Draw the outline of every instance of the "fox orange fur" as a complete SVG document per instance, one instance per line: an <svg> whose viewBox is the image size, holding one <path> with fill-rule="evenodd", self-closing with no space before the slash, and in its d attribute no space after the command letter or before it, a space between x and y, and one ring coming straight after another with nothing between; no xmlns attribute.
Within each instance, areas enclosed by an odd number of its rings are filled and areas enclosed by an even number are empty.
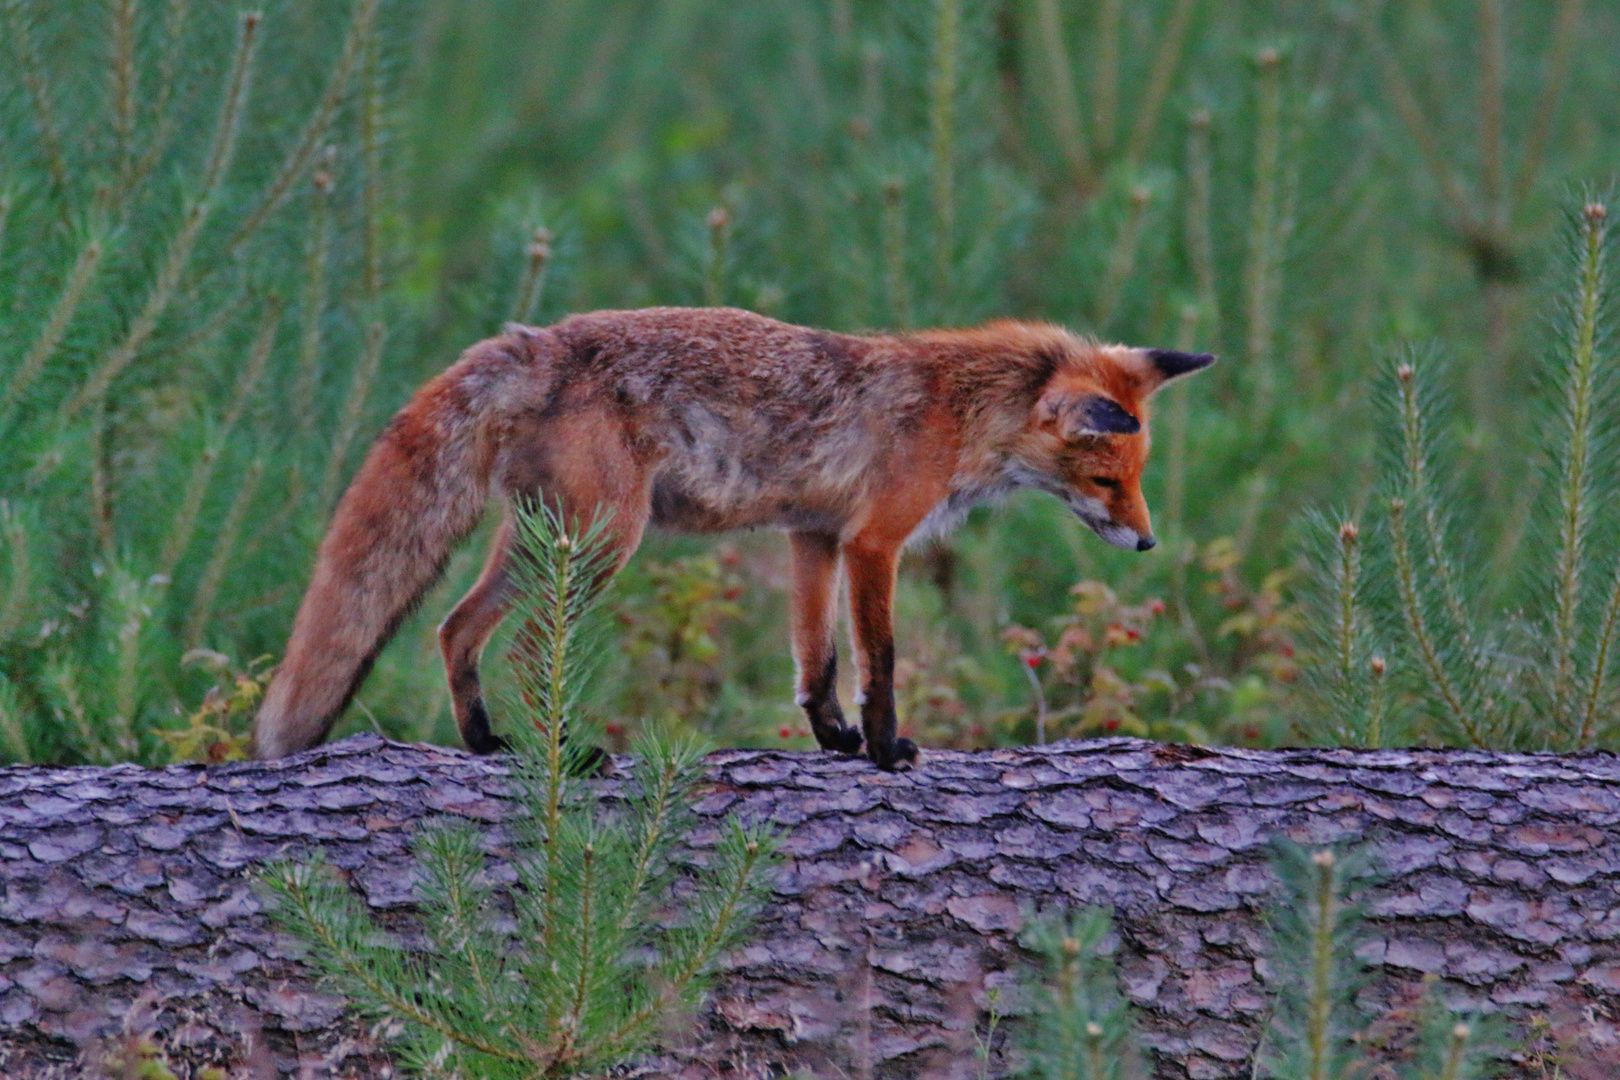
<svg viewBox="0 0 1620 1080"><path fill-rule="evenodd" d="M576 315L547 328L518 327L472 347L452 367L423 386L380 435L336 510L281 663L257 717L257 755L278 757L323 741L398 625L440 575L454 547L476 527L491 495L540 497L574 523L603 514L621 567L650 526L701 533L768 525L790 533L797 695L820 746L847 753L865 752L883 770L915 758L916 747L896 734L892 600L900 552L909 539L947 529L974 505L1022 487L1051 492L1110 544L1145 551L1155 543L1139 483L1148 448L1148 399L1164 381L1208 366L1211 356L1098 344L1053 325L1003 321L973 329L862 337L801 328L740 310L657 308ZM458 724L468 746L479 753L499 749L479 688L478 657L510 603L510 524L504 524L475 586L442 623L440 637ZM863 730L847 726L835 693L835 590L840 560L848 570Z"/></svg>

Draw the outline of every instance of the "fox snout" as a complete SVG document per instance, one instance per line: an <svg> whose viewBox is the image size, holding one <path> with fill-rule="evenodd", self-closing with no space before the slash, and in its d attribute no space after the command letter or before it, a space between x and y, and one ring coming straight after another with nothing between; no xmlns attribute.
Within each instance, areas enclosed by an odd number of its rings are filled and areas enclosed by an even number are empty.
<svg viewBox="0 0 1620 1080"><path fill-rule="evenodd" d="M1097 522L1081 517L1091 529L1102 539L1111 545L1126 550L1145 552L1156 546L1156 538L1149 533L1140 532L1130 526L1110 521Z"/></svg>
<svg viewBox="0 0 1620 1080"><path fill-rule="evenodd" d="M1077 517L1098 536L1110 545L1126 550L1145 552L1157 545L1150 526L1144 520L1140 525L1130 522L1126 515L1117 515L1100 499L1080 493L1071 493L1066 500Z"/></svg>

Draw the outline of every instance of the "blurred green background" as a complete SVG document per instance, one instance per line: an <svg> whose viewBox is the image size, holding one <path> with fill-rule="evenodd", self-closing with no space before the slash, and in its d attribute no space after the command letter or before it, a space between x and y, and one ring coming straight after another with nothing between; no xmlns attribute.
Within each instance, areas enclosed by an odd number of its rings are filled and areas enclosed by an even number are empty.
<svg viewBox="0 0 1620 1080"><path fill-rule="evenodd" d="M1620 161L1620 7L1575 1L803 0L738 4L707 0L273 0L252 13L212 0L0 0L0 544L0 750L8 760L93 761L231 756L290 623L329 510L370 439L418 383L511 317L545 324L571 311L656 304L731 304L839 331L970 323L999 315L1053 320L1106 339L1216 351L1224 362L1161 398L1147 487L1163 543L1145 557L1106 549L1053 500L1031 494L976 513L955 537L907 556L898 641L901 723L926 745L990 746L1070 735L1120 734L1266 745L1330 738L1299 696L1298 524L1305 507L1364 508L1375 486L1373 375L1401 342L1437 342L1456 409L1447 422L1485 605L1514 607L1520 542L1540 526L1536 421L1524 404L1556 346L1548 317L1564 284L1564 213ZM611 594L618 635L592 705L614 746L645 719L675 719L735 745L813 746L791 698L784 538L766 535L650 538ZM383 655L342 727L455 743L433 630L480 564L480 534Z"/></svg>

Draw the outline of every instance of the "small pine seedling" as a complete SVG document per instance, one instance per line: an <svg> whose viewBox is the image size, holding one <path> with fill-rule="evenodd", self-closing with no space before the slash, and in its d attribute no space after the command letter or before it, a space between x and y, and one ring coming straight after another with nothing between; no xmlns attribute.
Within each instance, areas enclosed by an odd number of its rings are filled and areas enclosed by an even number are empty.
<svg viewBox="0 0 1620 1080"><path fill-rule="evenodd" d="M1415 1050L1395 1073L1371 1055L1356 994L1367 976L1356 952L1364 940L1359 897L1374 880L1366 852L1305 848L1281 839L1273 847L1272 867L1281 884L1270 912L1269 988L1274 995L1270 1017L1253 1053L1251 1075L1258 1080L1341 1080L1378 1075L1410 1080L1482 1080L1499 1055L1500 1025L1494 1017L1464 1017L1444 1007L1434 985L1423 998ZM1146 1075L1144 1049L1105 946L1114 931L1108 912L1088 907L1071 914L1048 912L1032 920L1022 942L1043 958L1041 979L1033 986L1034 1016L1026 1035L1024 1061L1016 1075L1037 1080L1133 1080Z"/></svg>
<svg viewBox="0 0 1620 1080"><path fill-rule="evenodd" d="M1617 476L1603 451L1615 437L1620 368L1615 365L1607 316L1609 236L1606 205L1591 198L1572 216L1572 276L1558 324L1557 361L1542 373L1547 389L1537 433L1547 478L1540 507L1527 519L1526 544L1511 534L1496 546L1507 556L1489 571L1471 557L1467 525L1475 516L1450 481L1461 473L1458 456L1447 452L1439 435L1447 429L1437 361L1421 350L1410 350L1391 365L1379 411L1391 422L1384 438L1384 479L1370 521L1314 519L1316 584L1310 680L1333 737L1368 746L1389 745L1398 739L1514 749L1588 749L1612 738L1620 632L1620 552L1614 547ZM1502 583L1522 583L1522 614L1497 608Z"/></svg>
<svg viewBox="0 0 1620 1080"><path fill-rule="evenodd" d="M381 929L357 897L317 860L276 865L264 877L279 924L310 945L310 961L363 1012L401 1026L400 1058L407 1068L424 1076L538 1080L596 1073L649 1047L661 1020L695 1009L716 959L739 939L763 894L773 859L772 837L732 820L696 869L676 857L691 829L690 802L701 758L695 742L646 737L638 745L630 792L620 806L605 805L596 786L578 778L588 754L563 739L586 681L593 622L610 557L600 524L570 534L560 516L539 505L516 508L519 635L511 654L518 690L506 714L513 717L511 774L516 813L507 819L518 886L503 898L492 889L481 836L468 826L440 822L422 829L415 842L426 949L410 954Z"/></svg>

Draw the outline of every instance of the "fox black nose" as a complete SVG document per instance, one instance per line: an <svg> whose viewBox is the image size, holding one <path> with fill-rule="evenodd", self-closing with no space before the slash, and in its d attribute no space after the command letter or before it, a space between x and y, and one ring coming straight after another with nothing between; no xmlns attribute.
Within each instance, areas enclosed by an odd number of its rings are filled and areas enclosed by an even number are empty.
<svg viewBox="0 0 1620 1080"><path fill-rule="evenodd" d="M1136 550L1140 552L1145 552L1153 548L1156 544L1156 540L1150 536L1143 536L1137 540Z"/></svg>

